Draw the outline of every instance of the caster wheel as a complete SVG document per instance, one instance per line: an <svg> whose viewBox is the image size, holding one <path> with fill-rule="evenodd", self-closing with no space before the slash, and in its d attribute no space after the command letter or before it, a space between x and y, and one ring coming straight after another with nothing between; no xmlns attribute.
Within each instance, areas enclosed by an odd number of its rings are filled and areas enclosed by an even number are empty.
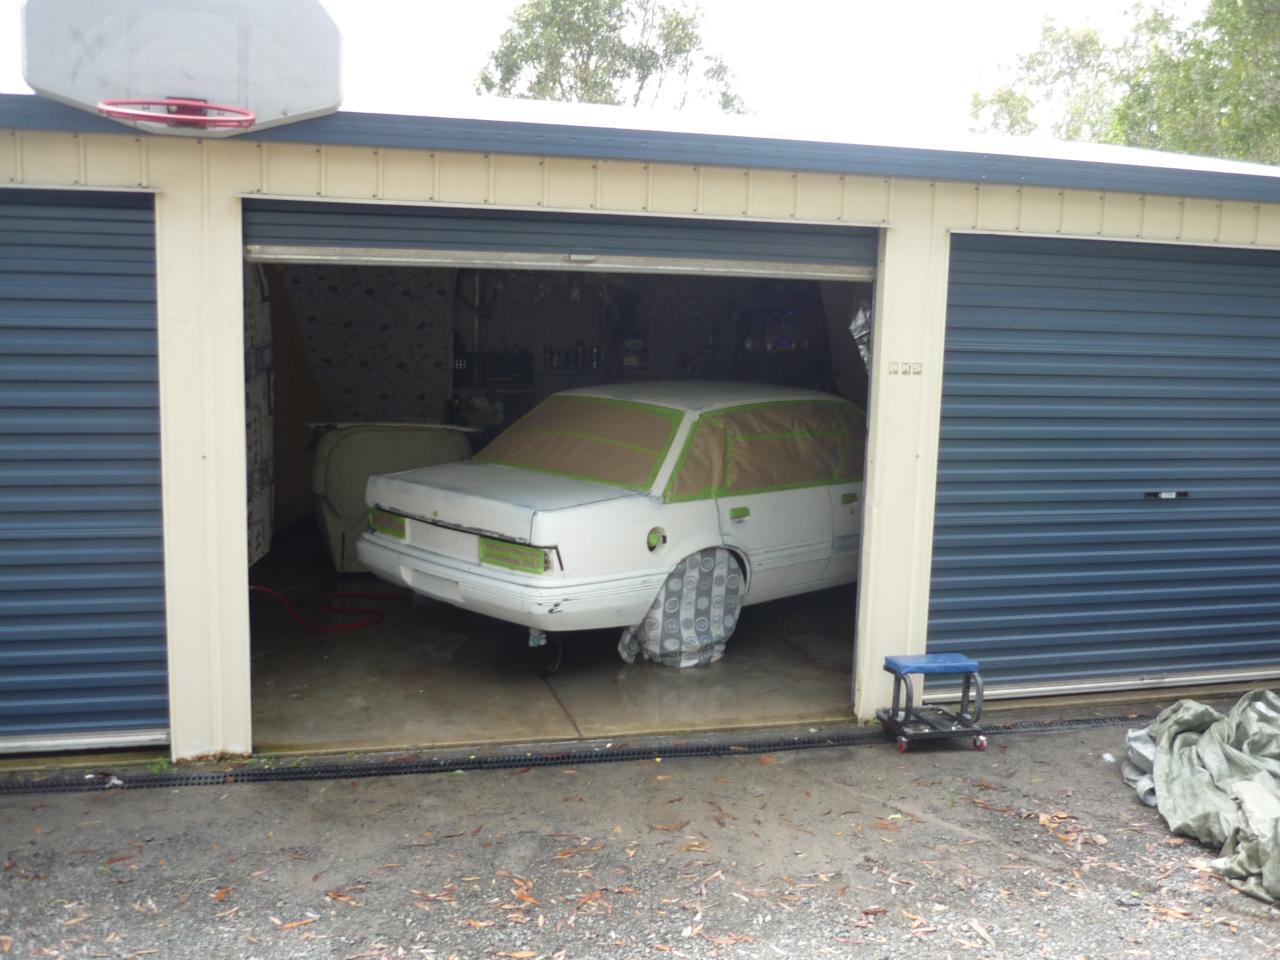
<svg viewBox="0 0 1280 960"><path fill-rule="evenodd" d="M908 748L908 740L903 737L898 737L896 740L896 748L899 753L905 753Z"/></svg>
<svg viewBox="0 0 1280 960"><path fill-rule="evenodd" d="M987 746L987 740L985 736L978 736L973 739L972 743L975 750L980 752L985 750Z"/></svg>

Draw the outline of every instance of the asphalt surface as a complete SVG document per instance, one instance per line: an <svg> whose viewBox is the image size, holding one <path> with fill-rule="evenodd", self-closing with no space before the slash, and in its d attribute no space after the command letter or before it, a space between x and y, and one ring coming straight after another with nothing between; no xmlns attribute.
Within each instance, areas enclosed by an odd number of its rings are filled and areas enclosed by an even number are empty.
<svg viewBox="0 0 1280 960"><path fill-rule="evenodd" d="M1141 805L1119 778L1125 728L1112 725L1051 734L994 736L985 754L959 743L922 747L900 756L890 744L789 753L313 782L253 784L0 797L0 957L486 958L825 957L1260 958L1280 954L1280 913L1229 888L1206 864L1214 852L1169 835L1157 812Z"/></svg>

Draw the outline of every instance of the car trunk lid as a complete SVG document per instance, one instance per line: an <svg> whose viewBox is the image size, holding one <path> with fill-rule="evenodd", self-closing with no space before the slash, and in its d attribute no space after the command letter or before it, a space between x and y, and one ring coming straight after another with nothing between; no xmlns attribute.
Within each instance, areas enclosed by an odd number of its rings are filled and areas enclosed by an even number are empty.
<svg viewBox="0 0 1280 960"><path fill-rule="evenodd" d="M529 543L535 513L638 495L634 492L602 484L493 464L465 461L370 477L365 498L371 506L454 530L521 543Z"/></svg>

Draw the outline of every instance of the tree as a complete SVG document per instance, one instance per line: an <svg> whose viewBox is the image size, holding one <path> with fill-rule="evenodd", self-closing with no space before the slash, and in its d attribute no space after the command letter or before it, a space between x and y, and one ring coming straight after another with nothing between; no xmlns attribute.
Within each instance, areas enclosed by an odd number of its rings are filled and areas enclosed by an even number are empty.
<svg viewBox="0 0 1280 960"><path fill-rule="evenodd" d="M544 100L684 108L689 99L710 100L725 112L744 113L745 105L733 88L733 76L722 59L704 51L698 12L652 0L526 0L513 14L510 23L477 80L477 92Z"/></svg>
<svg viewBox="0 0 1280 960"><path fill-rule="evenodd" d="M1183 25L1167 12L1134 9L1135 21L1128 37L1118 45L1105 45L1095 31L1062 29L1046 20L1038 49L1018 58L1012 79L988 95L974 94L971 113L982 129L1013 134L1036 133L1045 117L1054 136L1280 164L1280 0L1210 0L1202 18Z"/></svg>
<svg viewBox="0 0 1280 960"><path fill-rule="evenodd" d="M1212 0L1203 19L1181 30L1169 18L1155 15L1143 26L1149 42L1148 54L1127 73L1125 93L1113 114L1113 139L1139 146L1280 164L1280 0Z"/></svg>
<svg viewBox="0 0 1280 960"><path fill-rule="evenodd" d="M974 119L985 123L985 129L1013 135L1025 135L1036 132L1039 127L1034 115L1048 115L1053 136L1068 140L1097 140L1109 130L1120 81L1116 52L1105 45L1096 30L1058 27L1052 19L1046 19L1042 27L1040 43L1036 50L1018 57L1015 80L998 88L989 96L973 93L971 110Z"/></svg>

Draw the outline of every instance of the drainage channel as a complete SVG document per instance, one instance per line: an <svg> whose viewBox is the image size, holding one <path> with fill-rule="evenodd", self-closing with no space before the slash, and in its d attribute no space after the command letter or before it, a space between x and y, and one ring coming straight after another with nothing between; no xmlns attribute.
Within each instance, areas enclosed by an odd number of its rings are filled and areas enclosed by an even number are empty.
<svg viewBox="0 0 1280 960"><path fill-rule="evenodd" d="M338 780L411 775L462 773L511 769L689 758L706 758L873 745L893 741L878 729L858 729L819 735L736 739L730 736L698 743L666 742L637 747L600 747L557 750L543 746L532 752L453 755L423 759L383 758L335 762L320 760L287 766L263 766L246 763L211 771L101 772L35 779L16 777L0 781L0 795L99 792L105 790L174 788L296 781ZM989 737L1015 734L1060 733L1076 729L1113 726L1142 727L1153 721L1155 714L1015 721L983 725L983 733Z"/></svg>

